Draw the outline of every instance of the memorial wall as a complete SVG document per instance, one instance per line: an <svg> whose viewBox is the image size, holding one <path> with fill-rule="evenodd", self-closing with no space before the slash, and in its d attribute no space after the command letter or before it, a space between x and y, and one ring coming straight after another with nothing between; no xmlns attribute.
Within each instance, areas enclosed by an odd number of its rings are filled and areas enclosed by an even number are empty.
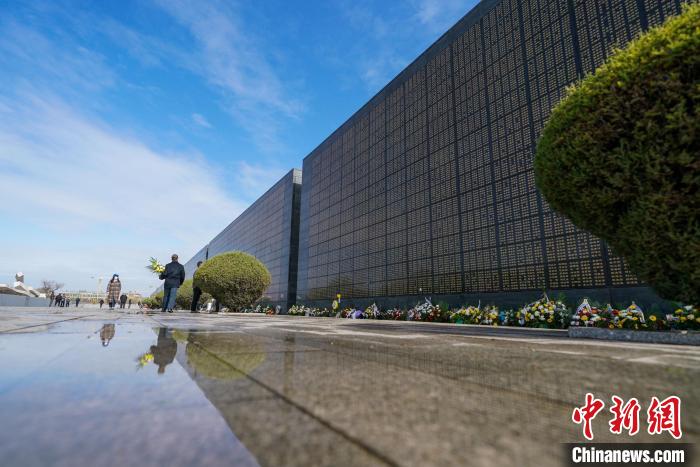
<svg viewBox="0 0 700 467"><path fill-rule="evenodd" d="M461 20L304 159L301 202L298 303L330 301L338 292L348 299L404 298L426 295L463 299L469 296L514 296L521 292L551 290L600 292L606 296L625 297L626 291L638 293L640 284L624 263L602 242L551 210L535 187L532 163L538 136L553 106L563 97L566 87L601 64L616 46L621 46L647 28L680 11L680 1L671 0L484 0Z"/></svg>

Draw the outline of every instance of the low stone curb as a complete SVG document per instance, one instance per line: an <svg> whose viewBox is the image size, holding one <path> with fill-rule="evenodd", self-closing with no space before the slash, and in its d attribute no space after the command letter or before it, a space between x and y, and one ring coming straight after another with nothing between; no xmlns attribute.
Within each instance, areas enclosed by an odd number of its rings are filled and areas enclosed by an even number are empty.
<svg viewBox="0 0 700 467"><path fill-rule="evenodd" d="M625 330L619 329L613 330L609 329L586 327L570 327L567 335L571 338L579 338L594 339L663 344L688 345L700 346L700 332L694 331L647 331Z"/></svg>

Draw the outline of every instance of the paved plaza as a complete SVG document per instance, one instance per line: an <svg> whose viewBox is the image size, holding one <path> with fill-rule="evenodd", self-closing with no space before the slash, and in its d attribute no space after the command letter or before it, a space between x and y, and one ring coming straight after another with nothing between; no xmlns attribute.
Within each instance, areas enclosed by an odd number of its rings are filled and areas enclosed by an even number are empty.
<svg viewBox="0 0 700 467"><path fill-rule="evenodd" d="M560 331L491 328L437 324L252 315L141 314L134 310L0 308L0 458L6 466L62 465L167 466L212 465L264 466L349 465L563 465L565 452L562 443L582 441L581 427L571 421L572 408L582 405L587 391L608 402L613 394L646 402L653 396L679 395L683 404L683 442L698 442L700 421L700 349L693 347L573 340ZM597 442L623 442L631 438L609 433L605 413L592 422ZM669 434L649 436L643 428L632 442L673 441Z"/></svg>

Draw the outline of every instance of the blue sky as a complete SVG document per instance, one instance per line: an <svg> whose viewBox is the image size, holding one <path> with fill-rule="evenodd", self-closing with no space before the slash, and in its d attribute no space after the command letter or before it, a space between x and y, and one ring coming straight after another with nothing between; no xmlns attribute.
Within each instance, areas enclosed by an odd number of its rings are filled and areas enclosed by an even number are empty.
<svg viewBox="0 0 700 467"><path fill-rule="evenodd" d="M42 278L63 281L68 289L95 289L97 277L120 273L126 289L149 292L159 283L143 268L151 255L164 260L174 251L185 261L292 167L299 167L307 154L400 71L478 2L471 0L344 1L303 2L272 0L249 2L205 0L35 1L5 1L0 7L0 283L11 283L15 272L23 271L29 284L37 286Z"/></svg>

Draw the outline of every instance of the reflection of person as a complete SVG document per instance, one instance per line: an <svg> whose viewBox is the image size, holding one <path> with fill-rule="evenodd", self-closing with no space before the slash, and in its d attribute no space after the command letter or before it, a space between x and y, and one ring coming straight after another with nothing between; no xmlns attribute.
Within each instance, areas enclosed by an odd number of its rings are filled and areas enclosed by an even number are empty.
<svg viewBox="0 0 700 467"><path fill-rule="evenodd" d="M173 362L177 351L177 342L172 337L168 335L166 328L160 328L157 341L157 345L150 347L150 351L154 357L153 361L158 367L158 374L164 374L165 371L165 367Z"/></svg>
<svg viewBox="0 0 700 467"><path fill-rule="evenodd" d="M198 313L198 303L200 299L202 292L201 288L194 286L194 281L193 283L193 296L191 306L191 312L194 313ZM203 262L198 260L197 264L197 268L199 268Z"/></svg>
<svg viewBox="0 0 700 467"><path fill-rule="evenodd" d="M112 322L111 324L104 324L100 331L100 336L102 344L104 347L108 346L111 340L115 334L115 326Z"/></svg>
<svg viewBox="0 0 700 467"><path fill-rule="evenodd" d="M160 280L164 280L164 289L163 306L162 311L172 312L175 304L178 288L181 286L185 279L185 271L183 266L178 261L178 255L174 253L171 257L171 262L166 265L164 271L159 276Z"/></svg>
<svg viewBox="0 0 700 467"><path fill-rule="evenodd" d="M109 282L107 288L107 301L110 309L114 309L115 305L118 301L120 296L121 288L121 283L118 274L114 274L112 278Z"/></svg>

